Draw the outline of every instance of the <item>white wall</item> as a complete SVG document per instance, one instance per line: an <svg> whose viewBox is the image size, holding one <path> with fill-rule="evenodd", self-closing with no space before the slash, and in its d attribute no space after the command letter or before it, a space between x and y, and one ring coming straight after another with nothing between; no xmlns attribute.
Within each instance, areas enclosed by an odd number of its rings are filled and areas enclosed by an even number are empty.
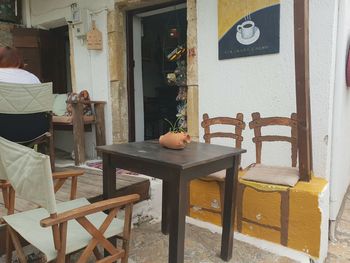
<svg viewBox="0 0 350 263"><path fill-rule="evenodd" d="M100 100L107 101L106 114L106 135L107 143L112 143L112 138L110 94L108 59L108 46L107 23L107 9L114 9L114 0L108 0L101 1L85 0L74 1L70 0L58 1L50 0L31 0L31 22L33 27L50 28L67 24L67 21L71 20L71 9L70 5L74 2L78 2L79 7L82 9L87 8L92 15L88 15L88 28L90 28L92 19L96 21L97 28L102 32L103 42L103 51L88 50L86 46L86 42L82 39L74 36L73 40L74 56L75 71L77 92L85 89L89 91L90 97L94 100ZM55 132L55 139L57 147L69 151L73 151L73 141L71 132ZM89 158L95 157L96 153L94 149L95 145L95 139L94 132L90 133L86 133L86 152Z"/></svg>
<svg viewBox="0 0 350 263"><path fill-rule="evenodd" d="M280 37L280 53L276 54L223 60L218 61L217 1L212 0L197 1L198 25L199 98L199 110L200 116L206 112L211 116L235 116L237 112L242 112L247 125L251 119L251 113L257 111L263 116L287 116L296 111L294 53L293 0L281 0ZM334 55L333 51L333 31L336 1L327 1L311 0L310 9L310 69L313 143L314 172L318 176L327 177L327 166L329 162L327 158L327 145L325 141L329 129L330 93L333 68L332 60ZM267 144L263 145L262 161L267 164L290 165L290 147L287 143ZM252 141L253 131L247 127L243 134L244 139L242 147L249 151L242 156L242 165L246 166L255 161L255 148ZM272 128L266 132L270 131L284 135L290 135L290 130L283 128ZM217 143L229 145L230 141L217 140ZM203 134L203 130L200 130L200 138Z"/></svg>
<svg viewBox="0 0 350 263"><path fill-rule="evenodd" d="M344 195L350 182L350 121L350 88L346 88L345 74L346 62L346 58L350 42L350 0L340 0L339 9L338 34L337 41L336 66L334 88L333 129L331 167L330 211L330 219L335 220L339 211Z"/></svg>

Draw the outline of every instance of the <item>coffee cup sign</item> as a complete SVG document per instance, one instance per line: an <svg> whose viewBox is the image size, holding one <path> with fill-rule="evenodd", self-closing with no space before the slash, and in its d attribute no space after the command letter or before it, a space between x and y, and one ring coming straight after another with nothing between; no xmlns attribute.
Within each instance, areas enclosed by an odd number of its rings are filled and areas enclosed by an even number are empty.
<svg viewBox="0 0 350 263"><path fill-rule="evenodd" d="M252 21L246 21L242 23L243 24L237 26L237 30L241 35L243 39L249 39L253 37L256 31L255 23Z"/></svg>
<svg viewBox="0 0 350 263"><path fill-rule="evenodd" d="M87 34L87 48L90 50L102 50L102 33L96 28L96 24L95 21L92 21L92 28Z"/></svg>

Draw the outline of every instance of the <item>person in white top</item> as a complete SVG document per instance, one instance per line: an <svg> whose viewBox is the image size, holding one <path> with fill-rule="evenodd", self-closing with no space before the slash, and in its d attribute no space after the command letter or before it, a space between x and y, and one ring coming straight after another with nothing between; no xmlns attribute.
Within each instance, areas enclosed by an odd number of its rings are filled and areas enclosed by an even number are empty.
<svg viewBox="0 0 350 263"><path fill-rule="evenodd" d="M17 49L9 47L0 47L0 82L12 83L25 84L36 84L41 83L39 79L33 74L23 69L24 65L23 60Z"/></svg>

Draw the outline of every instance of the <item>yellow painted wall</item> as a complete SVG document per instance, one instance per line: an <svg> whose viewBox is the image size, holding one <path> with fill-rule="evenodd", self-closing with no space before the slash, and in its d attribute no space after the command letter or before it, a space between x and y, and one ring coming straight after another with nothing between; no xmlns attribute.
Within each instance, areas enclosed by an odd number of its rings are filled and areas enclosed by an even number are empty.
<svg viewBox="0 0 350 263"><path fill-rule="evenodd" d="M294 188L290 188L289 197L288 239L288 247L307 253L314 257L319 258L321 233L321 213L318 202L320 193L322 192L327 184L326 180L319 178L313 177L309 183L299 182ZM250 187L246 187L243 196L243 217L261 224L273 227L280 227L281 221L280 208L281 196L278 192L258 191L253 188L255 184L261 186L263 190L265 185L249 182ZM219 184L214 181L209 181L195 180L191 182L190 202L191 204L190 215L191 217L218 225L221 225L221 209ZM242 227L242 233L254 237L280 244L281 240L280 231L247 222L243 222ZM276 191L281 191L286 190L286 187L276 187ZM271 190L270 186L264 188ZM239 182L244 183L244 181Z"/></svg>

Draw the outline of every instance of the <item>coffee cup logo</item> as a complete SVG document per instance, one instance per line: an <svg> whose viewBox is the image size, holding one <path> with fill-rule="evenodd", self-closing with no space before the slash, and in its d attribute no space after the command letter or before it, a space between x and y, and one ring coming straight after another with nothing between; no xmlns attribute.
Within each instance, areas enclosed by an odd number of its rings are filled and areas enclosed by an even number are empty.
<svg viewBox="0 0 350 263"><path fill-rule="evenodd" d="M249 45L257 41L260 35L260 31L259 29L252 20L246 20L241 24L237 26L237 33L236 37L238 42L244 45Z"/></svg>
<svg viewBox="0 0 350 263"><path fill-rule="evenodd" d="M242 36L243 39L248 39L253 37L256 31L255 23L252 21L246 21L239 25L238 24L237 30Z"/></svg>

